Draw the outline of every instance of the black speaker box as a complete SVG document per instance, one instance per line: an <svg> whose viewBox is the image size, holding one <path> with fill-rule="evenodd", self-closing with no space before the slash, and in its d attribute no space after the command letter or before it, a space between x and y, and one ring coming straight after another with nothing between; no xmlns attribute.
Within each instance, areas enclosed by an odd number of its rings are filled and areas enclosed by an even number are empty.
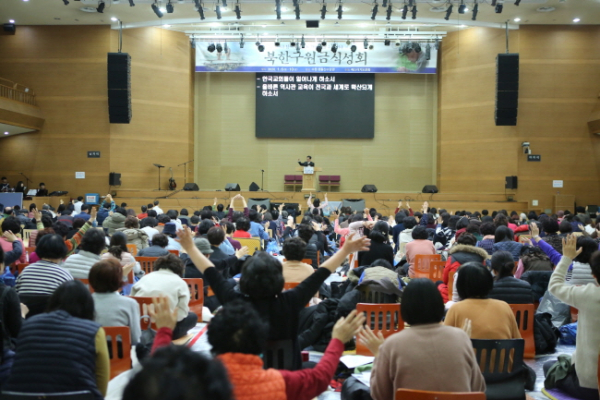
<svg viewBox="0 0 600 400"><path fill-rule="evenodd" d="M517 123L518 97L519 81L519 54L513 53L507 54L498 54L497 59L496 101L495 122L497 126L515 126Z"/></svg>
<svg viewBox="0 0 600 400"><path fill-rule="evenodd" d="M15 35L14 34L16 33L16 25L13 23L5 23L4 25L3 23L3 28L4 32Z"/></svg>
<svg viewBox="0 0 600 400"><path fill-rule="evenodd" d="M375 185L367 184L362 187L361 192L365 193L366 192L370 192L374 193L377 192L377 189Z"/></svg>
<svg viewBox="0 0 600 400"><path fill-rule="evenodd" d="M258 191L260 189L259 185L258 185L254 182L252 182L249 187L249 191Z"/></svg>
<svg viewBox="0 0 600 400"><path fill-rule="evenodd" d="M121 175L122 174L118 173L111 172L109 175L109 185L112 186L120 186L121 184Z"/></svg>
<svg viewBox="0 0 600 400"><path fill-rule="evenodd" d="M518 180L517 176L506 176L505 188L508 189L517 189L518 187Z"/></svg>
<svg viewBox="0 0 600 400"><path fill-rule="evenodd" d="M186 183L184 186L183 190L186 191L199 191L199 188L197 184L195 183Z"/></svg>
<svg viewBox="0 0 600 400"><path fill-rule="evenodd" d="M107 63L108 75L108 91L109 117L110 123L130 123L132 117L131 96L131 56L127 53L108 53Z"/></svg>
<svg viewBox="0 0 600 400"><path fill-rule="evenodd" d="M235 183L227 183L225 187L225 191L240 191L240 187L239 184Z"/></svg>
<svg viewBox="0 0 600 400"><path fill-rule="evenodd" d="M438 190L437 186L433 185L427 185L423 187L422 192L423 193L438 193Z"/></svg>
<svg viewBox="0 0 600 400"><path fill-rule="evenodd" d="M307 20L306 23L306 28L319 28L319 20Z"/></svg>

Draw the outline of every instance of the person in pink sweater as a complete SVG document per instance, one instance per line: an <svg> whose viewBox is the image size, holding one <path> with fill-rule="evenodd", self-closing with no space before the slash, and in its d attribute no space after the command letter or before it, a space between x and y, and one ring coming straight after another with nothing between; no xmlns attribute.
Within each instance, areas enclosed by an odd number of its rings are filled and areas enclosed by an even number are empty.
<svg viewBox="0 0 600 400"><path fill-rule="evenodd" d="M418 226L413 229L412 234L413 241L406 244L406 256L409 267L408 274L411 279L414 278L414 264L417 255L432 255L436 254L436 251L432 241L428 240L428 236L426 228L423 226Z"/></svg>
<svg viewBox="0 0 600 400"><path fill-rule="evenodd" d="M359 339L375 356L370 382L371 397L375 400L388 400L393 399L397 389L455 392L484 392L486 387L484 378L477 363L470 337L461 329L439 324L444 316L444 305L441 295L433 282L425 278L413 279L403 291L401 313L402 319L412 326L383 340L382 334L375 336L368 327L359 334Z"/></svg>

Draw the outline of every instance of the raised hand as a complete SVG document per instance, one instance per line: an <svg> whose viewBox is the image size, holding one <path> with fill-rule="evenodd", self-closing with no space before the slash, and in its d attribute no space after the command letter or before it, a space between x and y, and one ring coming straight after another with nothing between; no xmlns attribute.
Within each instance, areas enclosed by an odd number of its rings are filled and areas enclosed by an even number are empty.
<svg viewBox="0 0 600 400"><path fill-rule="evenodd" d="M12 243L13 242L19 239L17 237L12 231L8 230L1 235L5 238L5 240Z"/></svg>
<svg viewBox="0 0 600 400"><path fill-rule="evenodd" d="M539 236L539 228L536 223L531 223L530 228L531 236L534 238L538 236Z"/></svg>
<svg viewBox="0 0 600 400"><path fill-rule="evenodd" d="M365 317L363 313L357 314L357 310L353 310L347 317L341 317L336 323L333 328L332 333L332 339L339 339L342 343L346 343L353 339L354 336L360 332L365 321Z"/></svg>
<svg viewBox="0 0 600 400"><path fill-rule="evenodd" d="M186 229L181 229L177 231L177 235L178 237L177 241L179 241L182 247L189 253L189 249L194 248L193 235L193 233L189 227L184 228Z"/></svg>
<svg viewBox="0 0 600 400"><path fill-rule="evenodd" d="M240 249L235 251L235 256L239 259L240 259L249 254L248 248L249 247L245 246Z"/></svg>
<svg viewBox="0 0 600 400"><path fill-rule="evenodd" d="M576 258L583 250L581 246L578 250L576 245L577 237L573 235L568 235L567 239L563 239L563 256L568 258L572 260Z"/></svg>
<svg viewBox="0 0 600 400"><path fill-rule="evenodd" d="M342 249L348 254L353 253L359 251L368 251L370 247L371 240L366 237L359 237L356 234L351 237L347 238Z"/></svg>
<svg viewBox="0 0 600 400"><path fill-rule="evenodd" d="M169 303L169 298L165 296L155 297L152 299L154 307L155 308L149 307L148 312L150 316L155 322L158 329L165 327L172 330L175 328L177 321L177 309L171 311Z"/></svg>
<svg viewBox="0 0 600 400"><path fill-rule="evenodd" d="M42 218L42 212L37 210L38 209L34 209L34 217L37 222L40 222Z"/></svg>
<svg viewBox="0 0 600 400"><path fill-rule="evenodd" d="M360 333L358 336L360 343L366 346L376 358L378 355L380 346L382 345L385 340L380 330L376 335L367 325Z"/></svg>

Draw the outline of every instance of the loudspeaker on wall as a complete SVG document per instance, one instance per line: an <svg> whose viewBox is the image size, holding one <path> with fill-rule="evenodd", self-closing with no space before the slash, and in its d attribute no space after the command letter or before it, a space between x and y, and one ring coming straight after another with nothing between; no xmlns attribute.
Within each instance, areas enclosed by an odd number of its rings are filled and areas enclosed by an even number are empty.
<svg viewBox="0 0 600 400"><path fill-rule="evenodd" d="M517 189L518 187L518 180L517 176L506 176L505 187L507 189Z"/></svg>
<svg viewBox="0 0 600 400"><path fill-rule="evenodd" d="M361 192L365 193L366 192L370 192L374 193L377 192L377 189L375 185L369 184L367 184L362 187Z"/></svg>
<svg viewBox="0 0 600 400"><path fill-rule="evenodd" d="M130 123L132 117L131 96L131 56L127 53L108 53L108 91L109 117L110 123Z"/></svg>
<svg viewBox="0 0 600 400"><path fill-rule="evenodd" d="M120 186L121 184L121 175L122 174L118 173L111 172L109 175L109 185L112 186Z"/></svg>
<svg viewBox="0 0 600 400"><path fill-rule="evenodd" d="M184 186L183 190L186 191L199 191L199 188L197 184L195 183L186 183Z"/></svg>
<svg viewBox="0 0 600 400"><path fill-rule="evenodd" d="M249 187L249 191L258 191L260 189L259 185L258 185L254 182L252 182Z"/></svg>
<svg viewBox="0 0 600 400"><path fill-rule="evenodd" d="M238 183L227 183L225 187L225 191L240 191L240 187Z"/></svg>

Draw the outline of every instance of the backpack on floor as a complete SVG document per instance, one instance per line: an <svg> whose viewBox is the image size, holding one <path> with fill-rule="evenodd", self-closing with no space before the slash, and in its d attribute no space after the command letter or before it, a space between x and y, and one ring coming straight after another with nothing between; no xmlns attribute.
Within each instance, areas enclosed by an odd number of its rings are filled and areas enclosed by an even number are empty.
<svg viewBox="0 0 600 400"><path fill-rule="evenodd" d="M534 329L535 351L536 355L550 353L554 351L558 342L558 338L560 337L560 332L552 323L552 315L548 313L536 313L534 319Z"/></svg>

